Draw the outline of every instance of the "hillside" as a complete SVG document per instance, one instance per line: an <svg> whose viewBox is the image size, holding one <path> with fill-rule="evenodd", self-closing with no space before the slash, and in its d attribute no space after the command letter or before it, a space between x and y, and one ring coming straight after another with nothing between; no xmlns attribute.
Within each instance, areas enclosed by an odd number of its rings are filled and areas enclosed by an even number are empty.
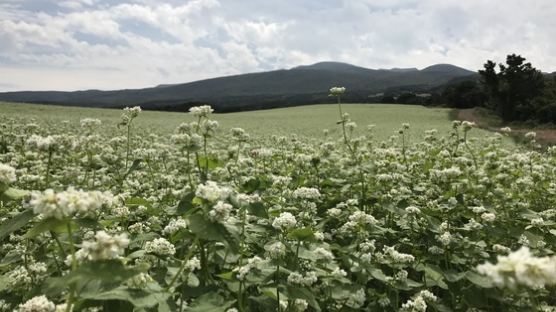
<svg viewBox="0 0 556 312"><path fill-rule="evenodd" d="M336 85L345 86L349 91L345 100L364 102L372 94L399 89L404 90L424 91L440 86L453 80L473 76L474 72L448 64L438 64L420 70L414 69L369 69L348 64L335 62L322 62L306 66L300 66L287 70L279 70L222 77L181 84L172 84L160 85L152 88L105 91L93 90L69 92L52 91L18 92L0 93L0 100L4 101L55 104L94 107L120 107L132 105L140 105L147 109L176 110L187 110L190 106L207 102L220 111L232 111L289 106L326 101L328 87Z"/></svg>

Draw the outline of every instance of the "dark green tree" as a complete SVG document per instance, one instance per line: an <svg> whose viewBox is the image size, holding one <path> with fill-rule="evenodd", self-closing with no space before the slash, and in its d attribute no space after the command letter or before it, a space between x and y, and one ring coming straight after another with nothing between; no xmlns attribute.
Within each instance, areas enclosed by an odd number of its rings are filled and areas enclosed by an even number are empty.
<svg viewBox="0 0 556 312"><path fill-rule="evenodd" d="M537 97L542 94L544 87L544 78L541 72L532 66L530 62L525 62L526 59L519 55L512 54L507 56L506 60L506 64L499 64L499 71L496 73L496 64L489 60L484 65L484 70L479 70L481 81L485 90L488 95L488 103L505 121L522 120L529 118L533 100ZM521 112L525 114L518 114Z"/></svg>

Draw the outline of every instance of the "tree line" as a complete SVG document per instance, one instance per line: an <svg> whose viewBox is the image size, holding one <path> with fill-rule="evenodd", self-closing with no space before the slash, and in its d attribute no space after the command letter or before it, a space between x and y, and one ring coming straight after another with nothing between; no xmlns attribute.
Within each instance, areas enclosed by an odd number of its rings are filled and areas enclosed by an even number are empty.
<svg viewBox="0 0 556 312"><path fill-rule="evenodd" d="M544 74L530 64L523 56L512 54L507 56L505 64L497 64L490 60L485 63L482 69L478 71L478 79L459 82L449 85L433 100L431 104L443 103L450 107L459 108L482 107L488 108L501 117L503 121L509 122L516 121L531 121L537 123L556 123L556 74Z"/></svg>

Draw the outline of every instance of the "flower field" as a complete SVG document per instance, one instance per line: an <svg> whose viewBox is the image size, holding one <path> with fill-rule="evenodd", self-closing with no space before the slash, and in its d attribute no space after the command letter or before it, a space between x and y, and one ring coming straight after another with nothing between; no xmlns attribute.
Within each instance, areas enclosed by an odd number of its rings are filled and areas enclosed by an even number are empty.
<svg viewBox="0 0 556 312"><path fill-rule="evenodd" d="M116 127L108 127L102 119L82 117L79 122L63 121L45 123L27 116L0 116L0 311L432 311L556 311L556 258L553 251L556 240L556 149L541 150L536 146L533 133L527 135L527 144L518 146L505 143L504 132L486 134L467 122L455 122L447 129L416 130L409 124L400 124L396 136L377 138L377 127L355 123L349 109L338 104L337 123L325 134L301 136L277 135L263 137L237 127L222 127L209 106L192 107L189 119L168 133L139 125L145 113L138 108L124 109ZM339 99L342 90L330 90Z"/></svg>

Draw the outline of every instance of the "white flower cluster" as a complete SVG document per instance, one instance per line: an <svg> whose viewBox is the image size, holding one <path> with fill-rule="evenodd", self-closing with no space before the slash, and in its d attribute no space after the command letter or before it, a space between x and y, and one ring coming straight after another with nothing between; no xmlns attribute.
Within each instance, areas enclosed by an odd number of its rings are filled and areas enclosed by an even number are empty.
<svg viewBox="0 0 556 312"><path fill-rule="evenodd" d="M347 306L354 309L358 309L362 307L365 302L366 298L365 291L362 289L357 290L357 291L350 294L347 301L346 302L346 306Z"/></svg>
<svg viewBox="0 0 556 312"><path fill-rule="evenodd" d="M222 201L218 201L212 208L209 212L209 217L211 221L216 222L224 222L229 217L230 213L232 210L233 206L229 204Z"/></svg>
<svg viewBox="0 0 556 312"><path fill-rule="evenodd" d="M431 292L427 290L422 290L422 291L402 305L402 311L413 312L426 312L427 308L427 301L432 302L437 301L437 297Z"/></svg>
<svg viewBox="0 0 556 312"><path fill-rule="evenodd" d="M126 285L127 285L132 288L139 289L145 288L147 284L153 281L152 277L149 274L145 273L139 273L126 281Z"/></svg>
<svg viewBox="0 0 556 312"><path fill-rule="evenodd" d="M332 252L322 247L318 247L312 252L314 252L318 259L331 260L335 259L334 258L334 256Z"/></svg>
<svg viewBox="0 0 556 312"><path fill-rule="evenodd" d="M145 243L144 249L147 253L151 253L156 254L161 256L170 255L174 255L176 251L174 245L165 239L163 238L158 238L151 241Z"/></svg>
<svg viewBox="0 0 556 312"><path fill-rule="evenodd" d="M189 111L193 116L198 117L206 117L211 114L214 110L208 105L204 105L200 106L192 107L189 109Z"/></svg>
<svg viewBox="0 0 556 312"><path fill-rule="evenodd" d="M15 170L13 167L0 163L0 192L1 190L2 185L3 185L7 186L16 181L16 175Z"/></svg>
<svg viewBox="0 0 556 312"><path fill-rule="evenodd" d="M84 215L96 212L104 205L111 206L115 201L115 197L109 192L105 192L93 191L89 192L75 189L70 186L66 191L56 192L52 189L48 189L43 192L36 192L32 193L29 205L33 209L36 214L40 214L47 218L52 217L60 219L72 216L77 213Z"/></svg>
<svg viewBox="0 0 556 312"><path fill-rule="evenodd" d="M331 97L332 96L338 96L345 93L346 89L345 87L339 87L335 86L337 87L331 87L329 91Z"/></svg>
<svg viewBox="0 0 556 312"><path fill-rule="evenodd" d="M395 263L411 263L415 261L415 257L411 255L398 252L394 247L386 246L384 246L383 251L385 256L389 259Z"/></svg>
<svg viewBox="0 0 556 312"><path fill-rule="evenodd" d="M532 288L538 288L547 285L552 285L556 284L556 256L548 257L536 257L532 255L528 247L522 247L518 250L511 253L507 256L497 256L498 264L492 264L488 262L477 267L478 272L489 277L496 286L503 287L514 288L519 285L523 285Z"/></svg>
<svg viewBox="0 0 556 312"><path fill-rule="evenodd" d="M239 280L243 280L247 274L257 267L260 264L264 261L263 259L257 256L248 259L248 263L240 267L234 269L234 272L237 272L237 277Z"/></svg>
<svg viewBox="0 0 556 312"><path fill-rule="evenodd" d="M33 135L27 139L26 144L30 147L35 148L41 151L47 151L55 149L58 147L58 142L57 137L53 136L42 137L42 136L37 135Z"/></svg>
<svg viewBox="0 0 556 312"><path fill-rule="evenodd" d="M300 187L293 192L293 197L299 199L314 200L319 199L321 195L318 189L314 188Z"/></svg>
<svg viewBox="0 0 556 312"><path fill-rule="evenodd" d="M172 219L168 224L163 230L164 233L167 234L172 234L178 231L187 227L186 221L185 220L181 218L176 218L178 219Z"/></svg>
<svg viewBox="0 0 556 312"><path fill-rule="evenodd" d="M125 233L123 234L111 235L102 230L95 233L94 240L89 240L83 241L81 249L76 252L76 258L80 260L96 260L115 259L123 255L130 241ZM68 266L71 262L71 256L69 255L66 259Z"/></svg>
<svg viewBox="0 0 556 312"><path fill-rule="evenodd" d="M127 107L123 109L123 112L121 116L122 120L121 124L124 125L128 125L132 120L138 116L141 111L141 108L138 106L136 106L132 108Z"/></svg>
<svg viewBox="0 0 556 312"><path fill-rule="evenodd" d="M83 128L89 128L89 129L97 127L101 125L101 120L93 118L85 118L80 120L80 126Z"/></svg>
<svg viewBox="0 0 556 312"><path fill-rule="evenodd" d="M293 272L288 275L287 282L292 285L295 285L310 286L317 282L318 278L315 271L310 271L305 273L305 275L303 275L297 272Z"/></svg>
<svg viewBox="0 0 556 312"><path fill-rule="evenodd" d="M229 188L225 187L218 186L217 182L212 181L208 181L204 184L197 185L197 189L195 195L200 198L202 198L209 201L214 202L218 200L224 200L230 195L231 191Z"/></svg>
<svg viewBox="0 0 556 312"><path fill-rule="evenodd" d="M286 247L283 243L279 241L265 246L266 251L268 252L271 258L275 259L279 258L284 255L285 255L286 251Z"/></svg>
<svg viewBox="0 0 556 312"><path fill-rule="evenodd" d="M273 227L277 229L283 230L287 230L291 229L295 227L297 223L295 216L288 212L282 212L279 217L275 218L272 224Z"/></svg>
<svg viewBox="0 0 556 312"><path fill-rule="evenodd" d="M188 260L187 261L185 265L185 269L186 269L190 272L201 269L201 264L200 260L196 257L194 257Z"/></svg>
<svg viewBox="0 0 556 312"><path fill-rule="evenodd" d="M55 304L49 300L46 296L42 295L41 296L37 296L27 301L23 304L19 305L18 312L55 312L56 308Z"/></svg>

